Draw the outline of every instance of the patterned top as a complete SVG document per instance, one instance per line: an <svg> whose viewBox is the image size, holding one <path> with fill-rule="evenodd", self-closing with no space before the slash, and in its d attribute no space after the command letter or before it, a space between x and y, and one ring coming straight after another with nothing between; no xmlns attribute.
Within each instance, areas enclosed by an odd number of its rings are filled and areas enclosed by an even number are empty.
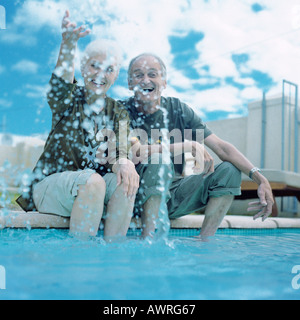
<svg viewBox="0 0 300 320"><path fill-rule="evenodd" d="M97 105L88 105L86 101L84 87L78 86L76 80L72 83L68 83L53 73L50 82L50 90L47 95L48 103L52 112L52 127L45 144L44 150L37 163L32 173L29 185L24 187L23 194L17 200L18 204L26 211L35 210L34 204L32 198L32 186L45 177L57 172L82 170L88 168L93 169L103 176L112 169L113 164L120 158L127 158L128 150L129 118L128 113L123 105L108 97L97 103Z"/></svg>

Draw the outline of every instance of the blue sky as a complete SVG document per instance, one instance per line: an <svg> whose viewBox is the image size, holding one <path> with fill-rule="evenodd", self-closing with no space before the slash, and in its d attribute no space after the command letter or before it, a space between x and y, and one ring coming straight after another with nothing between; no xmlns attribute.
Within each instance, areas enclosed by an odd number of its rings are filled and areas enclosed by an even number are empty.
<svg viewBox="0 0 300 320"><path fill-rule="evenodd" d="M251 101L261 99L264 90L268 96L280 94L283 79L297 83L300 76L300 4L293 0L282 1L278 0L261 1L237 0L154 0L150 2L145 0L89 0L85 1L73 0L0 0L0 4L6 10L6 29L0 29L0 132L3 131L2 121L6 118L6 132L22 135L48 134L51 123L51 114L45 100L45 94L50 76L55 64L61 39L60 24L65 9L69 9L72 17L78 24L85 23L92 29L92 35L79 42L78 56L88 42L98 36L117 40L124 51L124 62L119 78L109 93L114 98L124 98L131 95L127 88L126 69L130 59L141 52L150 51L159 55L166 63L168 71L168 86L164 95L175 96L191 106L206 121L247 115L247 104ZM80 79L78 60L76 66L76 77Z"/></svg>

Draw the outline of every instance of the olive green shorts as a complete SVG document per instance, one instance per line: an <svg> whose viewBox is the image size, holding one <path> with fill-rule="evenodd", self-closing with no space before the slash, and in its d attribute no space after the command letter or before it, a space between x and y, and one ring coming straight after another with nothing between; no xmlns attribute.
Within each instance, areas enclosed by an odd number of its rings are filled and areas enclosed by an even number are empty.
<svg viewBox="0 0 300 320"><path fill-rule="evenodd" d="M70 217L74 201L78 193L79 185L84 185L92 174L97 173L91 169L84 169L86 170L72 171L67 171L53 174L45 178L34 186L33 191L33 199L37 210L41 213L45 213L54 214L66 217ZM115 173L109 173L102 177L104 178L106 185L106 190L104 202L104 211L105 213L106 206L117 186L117 179Z"/></svg>
<svg viewBox="0 0 300 320"><path fill-rule="evenodd" d="M205 207L210 197L219 197L225 195L241 195L241 172L235 166L228 162L223 162L216 166L214 172L206 177L203 174L197 175L192 175L185 177L174 179L170 187L171 197L167 204L170 220L196 211Z"/></svg>
<svg viewBox="0 0 300 320"><path fill-rule="evenodd" d="M140 187L136 198L134 215L141 215L143 211L143 205L151 196L160 195L164 192L166 202L170 219L177 218L189 214L205 207L210 197L219 197L225 195L241 195L241 172L235 166L228 162L223 162L215 167L215 171L211 174L207 176L202 174L198 175L192 175L185 177L175 177L174 172L174 166L165 164L140 164L135 168L140 176Z"/></svg>
<svg viewBox="0 0 300 320"><path fill-rule="evenodd" d="M149 157L147 164L140 163L136 166L136 170L140 177L140 183L138 191L136 197L134 209L134 214L140 216L143 211L143 206L146 201L152 196L164 196L166 203L171 197L168 186L171 184L172 179L174 175L174 167L171 161L168 163L162 163L162 159L161 155L155 154L151 158Z"/></svg>

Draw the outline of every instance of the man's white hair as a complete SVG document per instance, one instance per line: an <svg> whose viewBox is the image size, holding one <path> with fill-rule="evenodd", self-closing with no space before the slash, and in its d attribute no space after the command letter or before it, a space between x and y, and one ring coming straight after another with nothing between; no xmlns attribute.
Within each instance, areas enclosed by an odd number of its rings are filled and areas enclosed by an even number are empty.
<svg viewBox="0 0 300 320"><path fill-rule="evenodd" d="M135 61L142 57L147 56L153 57L153 58L157 60L160 65L161 69L162 76L165 80L167 76L167 70L165 64L162 59L158 56L156 54L152 53L145 52L135 57L130 61L128 69L128 78L131 79L131 70L133 65Z"/></svg>
<svg viewBox="0 0 300 320"><path fill-rule="evenodd" d="M100 54L105 54L107 59L107 64L112 64L116 63L116 64L119 70L122 62L122 52L120 48L115 41L110 40L106 39L97 39L88 44L84 51L82 56L80 66L81 64L81 70L82 72L88 60Z"/></svg>

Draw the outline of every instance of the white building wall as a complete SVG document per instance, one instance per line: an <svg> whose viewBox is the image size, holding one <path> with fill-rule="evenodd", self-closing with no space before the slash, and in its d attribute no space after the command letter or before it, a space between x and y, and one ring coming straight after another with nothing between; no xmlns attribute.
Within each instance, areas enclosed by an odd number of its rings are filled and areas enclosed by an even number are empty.
<svg viewBox="0 0 300 320"><path fill-rule="evenodd" d="M258 101L248 104L248 116L234 119L229 119L207 122L208 127L217 135L221 138L233 144L256 166L261 167L261 162L262 156L261 152L262 136L262 101ZM282 124L282 97L274 97L266 99L266 119L265 142L265 149L264 153L265 159L265 168L272 169L281 170ZM292 109L291 134L291 148L289 153L288 134L289 119L288 121L289 110L286 107L285 114L285 149L284 153L285 157L285 170L288 170L288 157L290 153L291 162L290 171L294 170L293 162L295 157L294 142L294 118ZM298 168L300 168L300 157L298 157ZM298 143L298 150L300 150L300 137ZM300 127L298 124L298 131L300 135Z"/></svg>
<svg viewBox="0 0 300 320"><path fill-rule="evenodd" d="M38 138L28 137L12 136L12 143L9 145L0 145L0 187L8 186L13 187L20 185L22 178L23 172L31 172L43 150L44 145L44 141Z"/></svg>
<svg viewBox="0 0 300 320"><path fill-rule="evenodd" d="M274 169L281 170L281 136L282 118L281 114L282 106L282 102L281 98L275 98L271 99L267 99L266 103L265 142L265 152L264 150L265 163L264 167L270 169ZM261 152L262 136L262 100L248 104L248 119L247 142L247 150L246 154L250 161L259 167L261 167L261 161L263 156Z"/></svg>
<svg viewBox="0 0 300 320"><path fill-rule="evenodd" d="M241 118L207 122L207 125L221 138L230 142L234 145L256 166L261 167L262 155L261 147L262 143L262 100L253 102L248 105L248 116ZM264 168L269 169L281 170L282 140L282 97L267 97L266 102L265 142L264 161ZM289 111L286 104L284 115L284 124L285 128L284 141L284 155L285 163L284 170L294 171L295 150L294 146L295 136L295 127L294 104ZM240 213L246 213L248 200L243 201L239 200L235 201L230 211L235 214ZM281 198L276 198L277 205L279 210L281 209ZM300 156L298 156L298 167L300 170ZM300 141L298 141L298 150L300 150ZM289 133L291 137L290 142L288 141ZM300 134L300 127L298 123L298 131ZM280 212L281 215L286 215L287 213ZM300 205L298 205L298 212L300 209ZM220 162L216 158L216 163ZM290 158L290 167L288 164Z"/></svg>
<svg viewBox="0 0 300 320"><path fill-rule="evenodd" d="M247 151L247 117L240 117L242 118L227 119L207 122L207 125L212 131L215 134L220 138L231 143L239 150L245 155ZM213 157L215 162L218 163L221 161L219 159L212 151L208 150Z"/></svg>

